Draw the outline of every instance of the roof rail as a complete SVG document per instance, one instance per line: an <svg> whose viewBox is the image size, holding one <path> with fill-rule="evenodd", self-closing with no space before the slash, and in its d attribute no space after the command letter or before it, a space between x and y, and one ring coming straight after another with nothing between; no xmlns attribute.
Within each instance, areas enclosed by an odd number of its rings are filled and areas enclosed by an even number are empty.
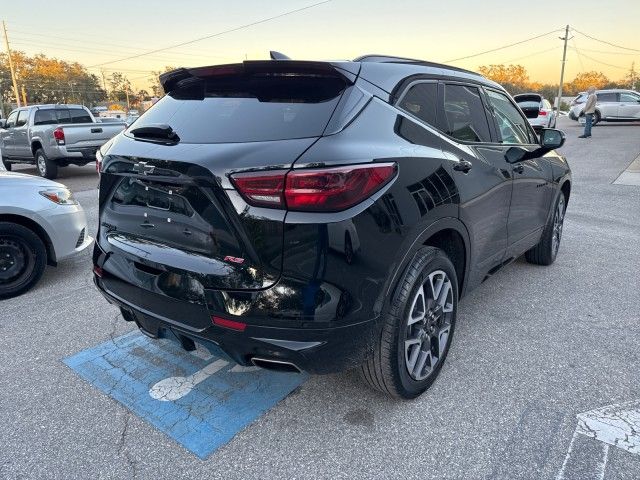
<svg viewBox="0 0 640 480"><path fill-rule="evenodd" d="M352 61L357 62L388 63L407 63L430 67L447 69L471 74L481 76L479 73L450 65L416 59L376 54L368 54L356 58Z"/></svg>

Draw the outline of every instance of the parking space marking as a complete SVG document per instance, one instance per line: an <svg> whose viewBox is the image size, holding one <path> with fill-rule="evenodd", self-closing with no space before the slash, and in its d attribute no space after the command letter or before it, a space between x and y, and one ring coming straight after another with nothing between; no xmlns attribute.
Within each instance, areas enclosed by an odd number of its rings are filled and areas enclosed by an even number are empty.
<svg viewBox="0 0 640 480"><path fill-rule="evenodd" d="M185 352L177 343L167 340L153 340L136 331L83 351L64 360L65 364L87 381L168 435L197 456L204 459L304 382L308 376L301 374L274 372L256 368L238 366L221 351L209 352L200 348L193 353Z"/></svg>

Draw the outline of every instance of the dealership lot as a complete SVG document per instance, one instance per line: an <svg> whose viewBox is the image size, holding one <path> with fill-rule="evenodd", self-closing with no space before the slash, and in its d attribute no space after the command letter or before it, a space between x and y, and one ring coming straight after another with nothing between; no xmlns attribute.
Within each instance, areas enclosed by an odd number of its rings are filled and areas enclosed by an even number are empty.
<svg viewBox="0 0 640 480"><path fill-rule="evenodd" d="M577 415L601 407L640 400L640 302L638 272L640 257L640 187L616 181L640 153L640 124L601 124L594 129L594 138L580 141L578 123L560 117L557 127L566 130L568 141L562 150L573 168L574 181L559 258L551 268L537 267L520 260L502 271L463 300L452 350L439 378L427 393L413 402L396 402L367 389L355 372L311 378L205 459L153 426L148 417L125 408L115 394L93 386L62 361L79 353L116 340L133 330L92 286L89 251L46 272L42 282L25 296L2 302L0 313L0 410L5 414L1 425L0 478L176 478L202 476L209 478L340 478L344 477L485 479L640 479L640 457L634 447L618 448L576 432ZM97 179L92 167L69 167L61 181L73 189L87 213L94 234L97 221ZM16 169L35 174L33 168ZM203 388L214 376L199 383ZM621 408L637 409L637 403Z"/></svg>

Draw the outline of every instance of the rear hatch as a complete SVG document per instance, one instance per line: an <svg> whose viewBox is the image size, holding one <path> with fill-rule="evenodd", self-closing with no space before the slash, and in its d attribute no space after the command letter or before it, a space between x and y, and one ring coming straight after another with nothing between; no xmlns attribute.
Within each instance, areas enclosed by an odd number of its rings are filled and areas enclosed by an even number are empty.
<svg viewBox="0 0 640 480"><path fill-rule="evenodd" d="M513 97L527 118L533 119L538 117L540 110L542 106L542 98L540 95L532 94L520 94Z"/></svg>
<svg viewBox="0 0 640 480"><path fill-rule="evenodd" d="M168 93L110 146L103 160L100 190L100 224L98 243L107 256L103 266L107 288L131 303L139 303L139 288L156 297L152 304L171 312L174 299L202 305L209 290L255 290L269 287L278 280L282 267L282 251L285 211L248 206L233 188L228 177L231 173L248 170L287 169L322 135L346 88L354 80L349 74L329 63L268 61L176 71L160 79Z"/></svg>

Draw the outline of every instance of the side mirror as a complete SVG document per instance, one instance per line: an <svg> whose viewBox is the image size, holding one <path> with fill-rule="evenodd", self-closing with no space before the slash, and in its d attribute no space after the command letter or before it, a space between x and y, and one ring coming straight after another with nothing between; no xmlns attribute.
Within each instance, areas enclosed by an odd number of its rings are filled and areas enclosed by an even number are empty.
<svg viewBox="0 0 640 480"><path fill-rule="evenodd" d="M0 119L0 128L2 129L6 129L7 124L6 119Z"/></svg>
<svg viewBox="0 0 640 480"><path fill-rule="evenodd" d="M560 148L564 145L566 138L565 134L560 130L554 129L550 129L544 128L540 137L540 143L541 147L547 150L551 150L555 149Z"/></svg>

